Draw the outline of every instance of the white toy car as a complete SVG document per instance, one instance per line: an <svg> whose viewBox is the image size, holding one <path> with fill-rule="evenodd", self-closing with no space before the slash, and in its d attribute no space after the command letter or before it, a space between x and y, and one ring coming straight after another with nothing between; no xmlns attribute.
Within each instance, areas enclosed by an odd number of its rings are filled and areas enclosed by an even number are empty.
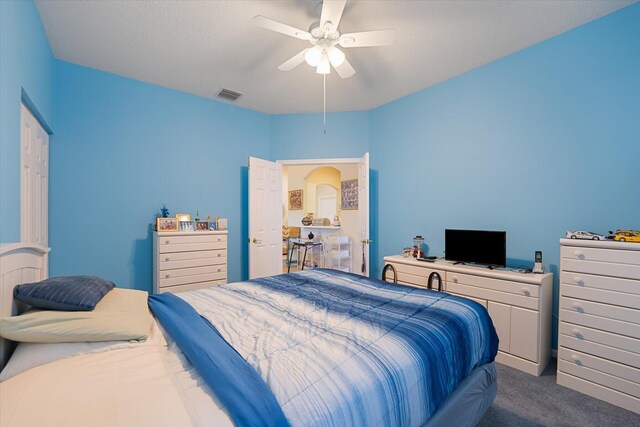
<svg viewBox="0 0 640 427"><path fill-rule="evenodd" d="M585 231L567 231L566 233L566 237L568 238L575 239L598 240L606 240L607 238L606 236L599 234L591 232Z"/></svg>

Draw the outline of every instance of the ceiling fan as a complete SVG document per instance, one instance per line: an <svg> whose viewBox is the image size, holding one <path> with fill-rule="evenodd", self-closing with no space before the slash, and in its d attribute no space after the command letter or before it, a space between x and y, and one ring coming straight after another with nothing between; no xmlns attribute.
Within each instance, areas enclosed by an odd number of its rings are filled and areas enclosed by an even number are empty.
<svg viewBox="0 0 640 427"><path fill-rule="evenodd" d="M282 64L278 68L283 71L289 71L306 61L310 66L315 67L318 74L329 74L332 66L341 78L350 78L356 71L346 59L344 54L337 46L345 48L384 46L392 45L396 30L383 30L341 34L339 30L339 26L346 2L346 0L325 0L317 6L321 7L320 20L312 23L308 31L302 30L260 15L254 17L254 21L258 26L303 40L309 41L312 46L303 50Z"/></svg>

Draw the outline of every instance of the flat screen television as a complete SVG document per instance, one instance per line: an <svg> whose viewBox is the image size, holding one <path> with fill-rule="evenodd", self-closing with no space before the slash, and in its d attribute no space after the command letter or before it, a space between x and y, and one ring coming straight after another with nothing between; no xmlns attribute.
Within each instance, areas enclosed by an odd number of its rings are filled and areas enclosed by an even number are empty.
<svg viewBox="0 0 640 427"><path fill-rule="evenodd" d="M506 231L463 230L455 229L445 229L445 259L447 260L465 263L470 263L501 267L506 267Z"/></svg>

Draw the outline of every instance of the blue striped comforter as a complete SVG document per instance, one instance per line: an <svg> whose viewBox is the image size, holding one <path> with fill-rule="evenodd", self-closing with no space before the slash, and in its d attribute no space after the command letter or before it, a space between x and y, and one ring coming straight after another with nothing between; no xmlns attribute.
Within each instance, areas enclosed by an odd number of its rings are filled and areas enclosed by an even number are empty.
<svg viewBox="0 0 640 427"><path fill-rule="evenodd" d="M214 325L227 342L255 369L272 390L289 422L295 426L414 426L425 423L456 387L474 368L494 360L499 340L485 308L472 301L438 292L395 285L333 270L315 269L178 294Z"/></svg>

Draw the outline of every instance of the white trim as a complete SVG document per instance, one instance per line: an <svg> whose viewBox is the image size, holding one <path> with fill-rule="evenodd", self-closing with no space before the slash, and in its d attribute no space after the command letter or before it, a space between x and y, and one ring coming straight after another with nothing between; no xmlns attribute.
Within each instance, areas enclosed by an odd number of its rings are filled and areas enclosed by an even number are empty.
<svg viewBox="0 0 640 427"><path fill-rule="evenodd" d="M333 164L358 164L361 159L359 158L331 158L329 159L312 159L290 160L276 160L276 164L284 166L302 165Z"/></svg>

